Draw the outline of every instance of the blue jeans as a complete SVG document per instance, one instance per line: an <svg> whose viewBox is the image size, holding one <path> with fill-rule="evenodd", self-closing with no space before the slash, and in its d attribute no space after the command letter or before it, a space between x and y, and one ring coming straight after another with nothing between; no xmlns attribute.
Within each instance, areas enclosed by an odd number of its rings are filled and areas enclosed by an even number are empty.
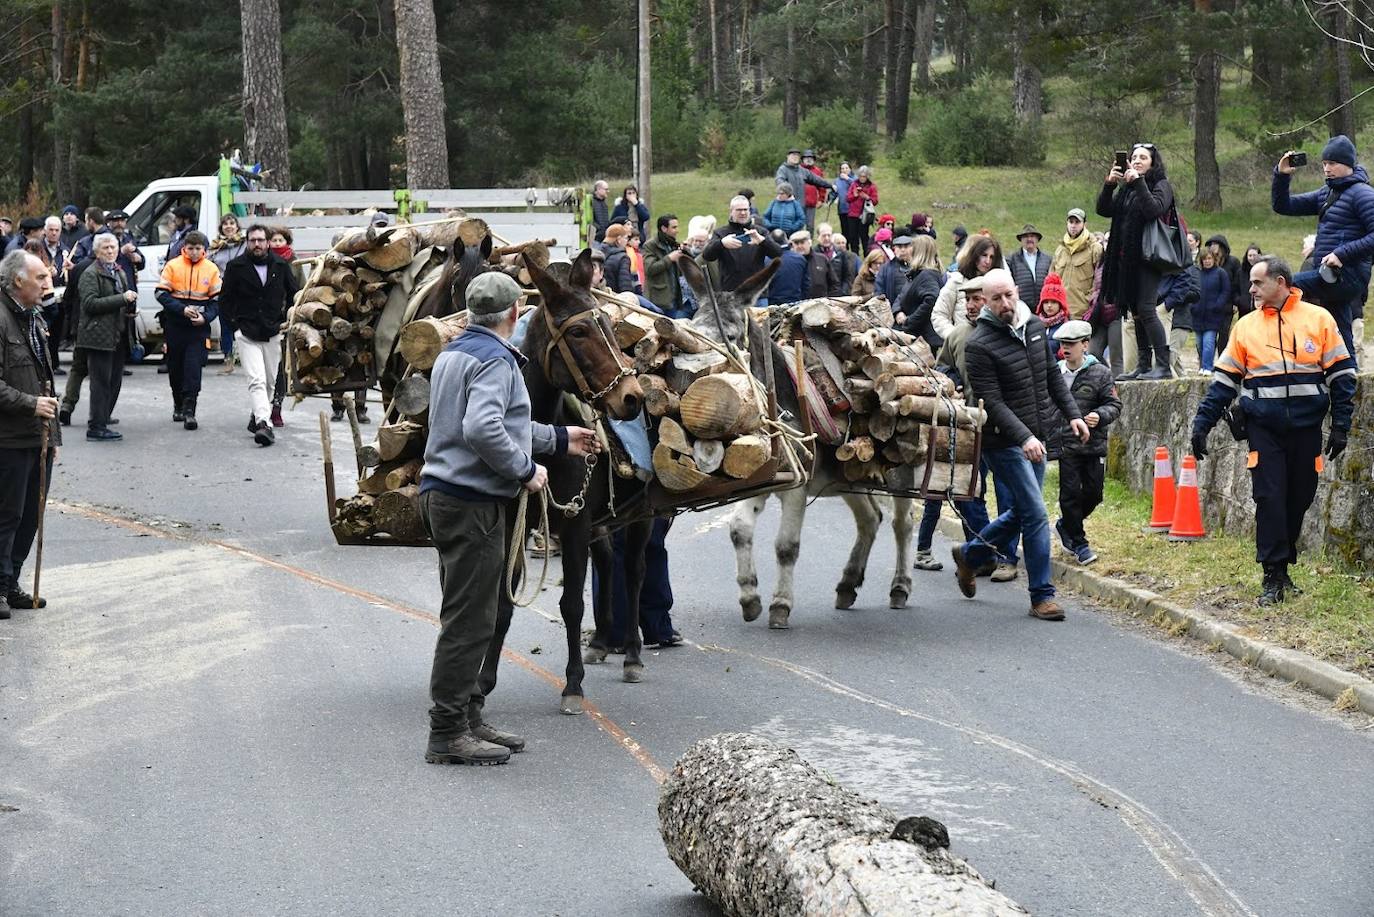
<svg viewBox="0 0 1374 917"><path fill-rule="evenodd" d="M1197 333L1197 347L1201 369L1209 372L1213 371L1216 347L1219 335L1219 331L1205 331Z"/></svg>
<svg viewBox="0 0 1374 917"><path fill-rule="evenodd" d="M1354 308L1363 292L1353 272L1347 267L1343 267L1338 273L1337 283L1328 283L1321 278L1318 270L1300 272L1294 275L1293 285L1301 289L1309 302L1319 303L1330 312L1336 322L1351 358L1357 362L1359 353L1355 345L1352 328Z"/></svg>
<svg viewBox="0 0 1374 917"><path fill-rule="evenodd" d="M960 520L965 540L971 540L988 525L989 519L985 499L981 496L975 499L952 501L952 505ZM936 500L926 500L918 530L917 551L930 551L943 502ZM997 562L1016 565L1017 561L1017 544L1019 540L1019 532L1014 531L1007 534L1001 543L997 544ZM980 494L985 490L988 467L985 457L980 463L980 477L979 490ZM999 506L1010 505L1010 494L998 497Z"/></svg>
<svg viewBox="0 0 1374 917"><path fill-rule="evenodd" d="M670 614L674 601L669 574L666 538L670 525L667 519L655 518L645 556L645 577L640 594L640 629L645 643L656 643L672 635L675 629ZM613 624L609 639L612 646L624 645L628 610L628 601L623 560L626 546L624 530L612 534L613 558ZM598 576L593 569L593 596L598 590Z"/></svg>
<svg viewBox="0 0 1374 917"><path fill-rule="evenodd" d="M1019 447L987 450L984 454L992 470L995 482L1006 487L1011 501L1005 505L999 498L999 506L1005 507L999 516L962 547L968 563L976 568L995 557L997 550L994 546L1003 542L1008 531L1019 531L1023 539L1030 596L1033 604L1055 597L1055 588L1051 581L1049 524L1042 493L1046 462L1030 462Z"/></svg>

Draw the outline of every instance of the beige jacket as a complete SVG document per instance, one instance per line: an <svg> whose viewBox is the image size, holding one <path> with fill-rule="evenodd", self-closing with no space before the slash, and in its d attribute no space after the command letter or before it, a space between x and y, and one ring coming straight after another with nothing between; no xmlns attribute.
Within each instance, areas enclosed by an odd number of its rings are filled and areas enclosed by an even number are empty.
<svg viewBox="0 0 1374 917"><path fill-rule="evenodd" d="M1053 256L1051 270L1060 276L1067 295L1070 318L1077 320L1083 319L1088 310L1091 297L1094 291L1095 272L1103 257L1103 248L1085 228L1077 238L1070 238L1066 233Z"/></svg>

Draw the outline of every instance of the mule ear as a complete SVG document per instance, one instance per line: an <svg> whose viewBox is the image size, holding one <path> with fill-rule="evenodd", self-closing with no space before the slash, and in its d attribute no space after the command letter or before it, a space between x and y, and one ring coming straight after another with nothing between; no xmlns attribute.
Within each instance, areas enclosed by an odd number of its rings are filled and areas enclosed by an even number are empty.
<svg viewBox="0 0 1374 917"><path fill-rule="evenodd" d="M489 261L493 250L493 241L492 237L489 233L483 237L479 250L483 261Z"/></svg>
<svg viewBox="0 0 1374 917"><path fill-rule="evenodd" d="M558 281L547 274L528 253L522 251L521 256L526 268L540 293L542 301L546 304L551 304L561 291L561 286Z"/></svg>
<svg viewBox="0 0 1374 917"><path fill-rule="evenodd" d="M576 288L590 289L594 272L594 266L591 249L585 247L573 262L570 274L570 285Z"/></svg>
<svg viewBox="0 0 1374 917"><path fill-rule="evenodd" d="M764 268L742 282L734 291L736 295L748 301L750 305L764 292L781 266L781 258L775 258Z"/></svg>
<svg viewBox="0 0 1374 917"><path fill-rule="evenodd" d="M692 257L684 257L679 260L679 269L691 289L697 295L699 302L704 302L709 298L708 281L704 273Z"/></svg>

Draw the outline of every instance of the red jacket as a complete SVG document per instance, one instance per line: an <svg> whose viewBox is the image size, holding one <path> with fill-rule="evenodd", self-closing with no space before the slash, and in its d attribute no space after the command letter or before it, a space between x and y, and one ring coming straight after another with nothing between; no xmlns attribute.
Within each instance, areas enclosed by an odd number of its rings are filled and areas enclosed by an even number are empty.
<svg viewBox="0 0 1374 917"><path fill-rule="evenodd" d="M824 190L820 187L809 183L805 183L804 190L804 206L807 208L816 208L820 204ZM825 178L823 170L816 166L807 166L803 165L803 168L809 171L818 177Z"/></svg>
<svg viewBox="0 0 1374 917"><path fill-rule="evenodd" d="M878 190L876 184L870 180L865 184L856 179L850 185L847 197L849 205L848 215L852 218L858 218L862 216L865 200L871 201L876 208L878 201Z"/></svg>

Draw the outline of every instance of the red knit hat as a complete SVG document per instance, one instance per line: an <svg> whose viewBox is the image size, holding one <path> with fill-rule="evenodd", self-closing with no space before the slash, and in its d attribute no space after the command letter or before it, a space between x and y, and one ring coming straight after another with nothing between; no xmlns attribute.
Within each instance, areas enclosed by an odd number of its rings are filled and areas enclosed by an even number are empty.
<svg viewBox="0 0 1374 917"><path fill-rule="evenodd" d="M1052 300L1058 302L1063 309L1067 309L1067 295L1061 277L1057 274L1052 272L1047 274L1039 296L1040 301Z"/></svg>

